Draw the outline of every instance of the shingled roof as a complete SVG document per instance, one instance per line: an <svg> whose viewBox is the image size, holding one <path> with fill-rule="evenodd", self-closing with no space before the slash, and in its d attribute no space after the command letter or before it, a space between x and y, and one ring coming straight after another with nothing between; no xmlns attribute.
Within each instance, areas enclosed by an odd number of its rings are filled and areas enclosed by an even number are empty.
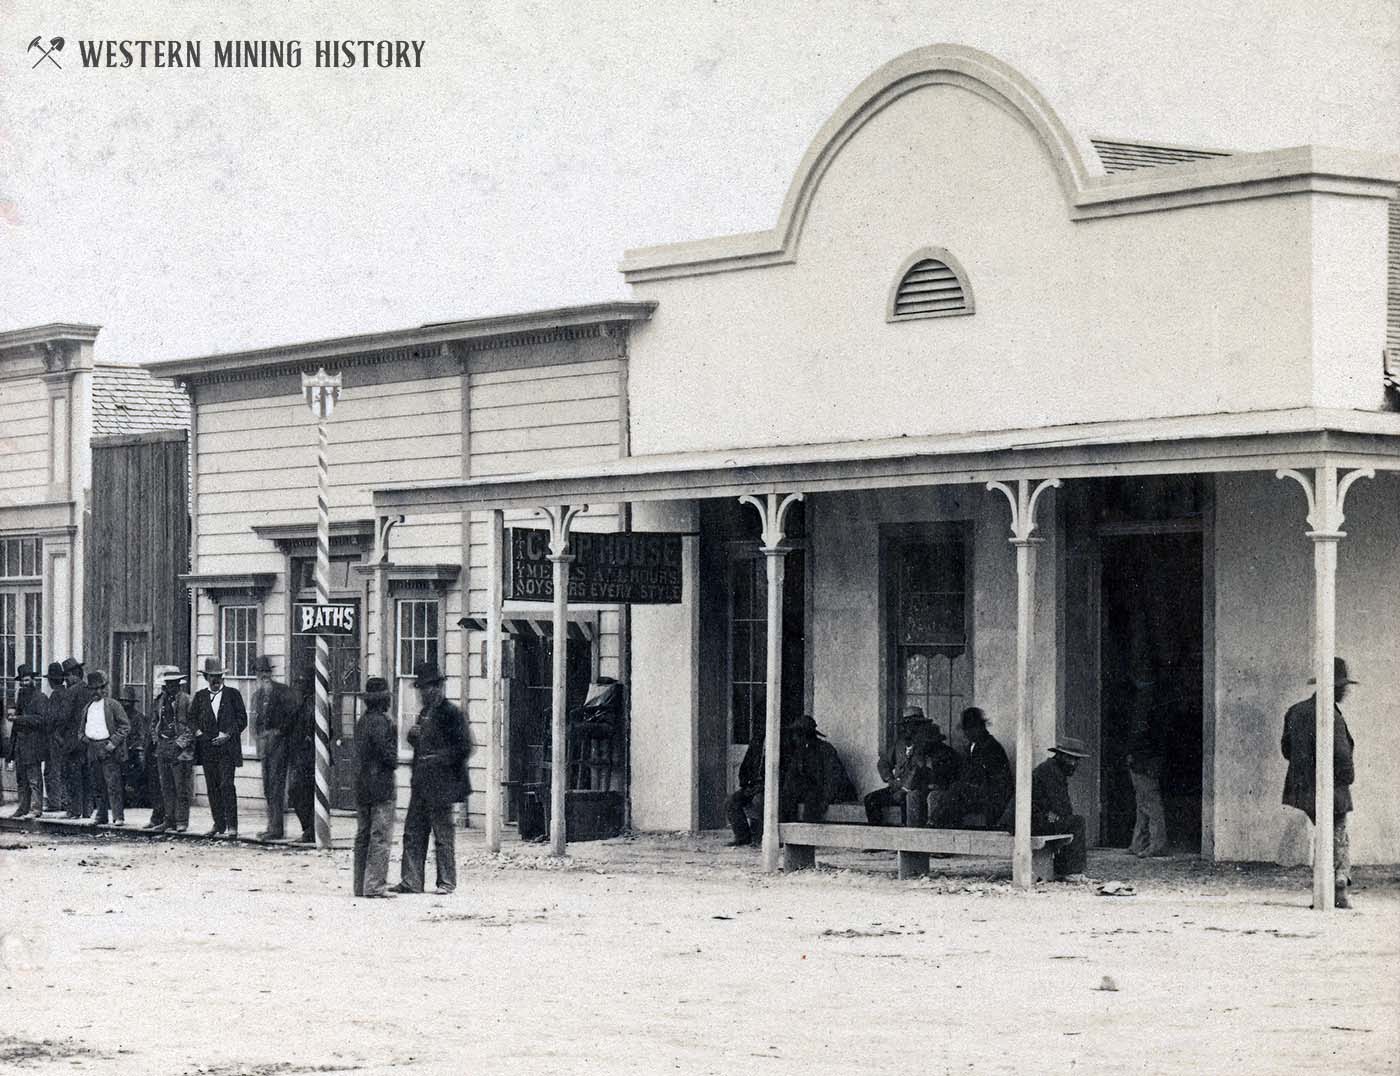
<svg viewBox="0 0 1400 1076"><path fill-rule="evenodd" d="M141 367L116 363L99 363L94 366L92 395L93 436L127 435L174 429L188 429L190 425L189 401L184 392L171 381L154 377Z"/></svg>
<svg viewBox="0 0 1400 1076"><path fill-rule="evenodd" d="M1101 161L1106 172L1110 174L1180 164L1231 156L1230 152L1159 144L1095 138L1091 142Z"/></svg>

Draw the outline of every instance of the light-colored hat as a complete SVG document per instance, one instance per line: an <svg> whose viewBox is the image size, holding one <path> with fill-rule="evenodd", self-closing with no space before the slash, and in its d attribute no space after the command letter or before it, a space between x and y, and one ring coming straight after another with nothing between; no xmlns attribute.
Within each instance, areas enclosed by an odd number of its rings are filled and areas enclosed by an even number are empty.
<svg viewBox="0 0 1400 1076"><path fill-rule="evenodd" d="M1066 736L1058 738L1054 747L1050 748L1051 753L1055 753L1077 758L1085 758L1089 756L1088 746L1081 738Z"/></svg>

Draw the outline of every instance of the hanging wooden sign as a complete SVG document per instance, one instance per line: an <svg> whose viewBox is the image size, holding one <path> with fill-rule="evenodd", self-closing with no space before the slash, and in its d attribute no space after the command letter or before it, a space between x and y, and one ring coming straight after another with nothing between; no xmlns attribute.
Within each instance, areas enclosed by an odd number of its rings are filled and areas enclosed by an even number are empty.
<svg viewBox="0 0 1400 1076"><path fill-rule="evenodd" d="M355 635L357 628L357 606L353 604L331 604L297 603L294 607L294 635Z"/></svg>
<svg viewBox="0 0 1400 1076"><path fill-rule="evenodd" d="M574 532L570 537L570 552L575 558L570 567L568 602L594 604L675 604L682 601L682 536L672 532ZM549 532L538 528L507 528L504 596L507 600L553 602L553 566L549 559Z"/></svg>

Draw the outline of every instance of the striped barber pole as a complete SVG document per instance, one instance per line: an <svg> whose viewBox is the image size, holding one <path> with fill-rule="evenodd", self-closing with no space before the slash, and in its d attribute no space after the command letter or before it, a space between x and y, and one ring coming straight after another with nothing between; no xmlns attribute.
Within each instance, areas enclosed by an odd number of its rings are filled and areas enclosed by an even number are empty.
<svg viewBox="0 0 1400 1076"><path fill-rule="evenodd" d="M317 524L315 586L317 604L324 606L329 603L328 437L326 424L339 397L342 376L329 374L321 367L315 375L302 375L302 384L308 406L318 421L317 496ZM331 846L330 805L330 675L329 642L326 636L317 634L315 650L316 727L315 754L315 829L317 848L328 850Z"/></svg>

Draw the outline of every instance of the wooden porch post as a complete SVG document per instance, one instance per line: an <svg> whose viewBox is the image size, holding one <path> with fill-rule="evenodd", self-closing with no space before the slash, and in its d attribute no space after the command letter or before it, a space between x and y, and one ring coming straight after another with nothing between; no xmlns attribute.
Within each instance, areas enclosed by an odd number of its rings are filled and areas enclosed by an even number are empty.
<svg viewBox="0 0 1400 1076"><path fill-rule="evenodd" d="M572 520L587 506L560 506L554 509L543 508L536 510L548 518L551 532L549 559L553 566L552 670L551 685L552 704L550 773L551 779L551 801L550 838L552 855L563 856L566 849L566 820L567 736L566 690L568 626L567 618L570 566L575 558L568 551Z"/></svg>
<svg viewBox="0 0 1400 1076"><path fill-rule="evenodd" d="M1343 508L1347 491L1359 477L1374 478L1373 469L1355 469L1339 480L1337 467L1326 463L1315 468L1312 480L1297 470L1279 469L1277 478L1291 477L1303 487L1309 503L1308 536L1314 543L1314 622L1313 657L1316 688L1315 725L1315 815L1313 857L1313 909L1330 911L1335 907L1334 822L1334 777L1333 766L1335 711L1334 661L1336 649L1336 576L1339 540L1345 537Z"/></svg>
<svg viewBox="0 0 1400 1076"><path fill-rule="evenodd" d="M1031 782L1033 743L1030 708L1030 656L1033 637L1035 549L1044 540L1034 537L1036 503L1045 489L1060 486L1061 479L1042 480L1032 491L1028 479L1018 479L1015 492L1003 482L987 482L987 489L1002 491L1010 504L1012 516L1012 543L1016 550L1017 568L1017 637L1015 818L1013 836L1013 883L1017 888L1030 889L1034 880L1031 846Z"/></svg>
<svg viewBox="0 0 1400 1076"><path fill-rule="evenodd" d="M802 499L802 494L794 493L781 497L775 493L767 493L763 500L751 495L742 496L739 501L750 505L759 513L766 564L767 592L767 635L762 859L764 870L770 874L779 870L779 801L783 622L782 618L785 558L790 548L783 544L785 515L793 503Z"/></svg>
<svg viewBox="0 0 1400 1076"><path fill-rule="evenodd" d="M488 852L499 852L501 845L502 788L501 777L502 712L502 623L504 551L504 512L496 508L490 515L488 608L487 613L486 662L487 695L486 796L485 835Z"/></svg>

